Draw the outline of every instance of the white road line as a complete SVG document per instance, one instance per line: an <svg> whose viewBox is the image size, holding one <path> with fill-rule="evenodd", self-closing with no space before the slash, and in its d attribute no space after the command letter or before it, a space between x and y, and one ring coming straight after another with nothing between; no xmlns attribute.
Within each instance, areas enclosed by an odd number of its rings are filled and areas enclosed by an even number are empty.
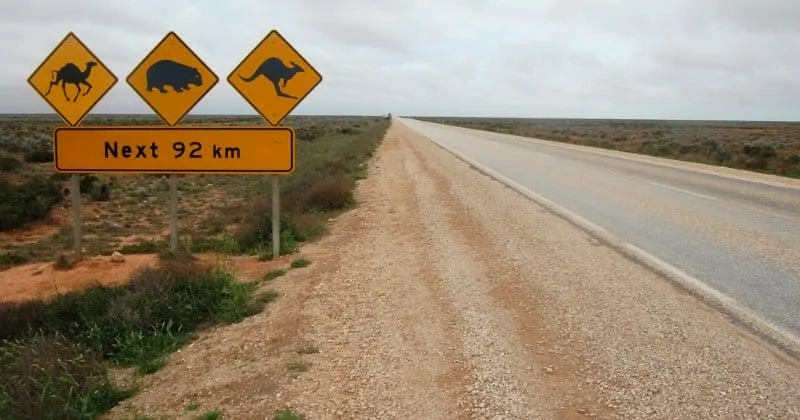
<svg viewBox="0 0 800 420"><path fill-rule="evenodd" d="M667 189L687 194L706 199L711 200L716 200L719 198L701 194L686 190L658 183L649 181L643 181L649 184Z"/></svg>

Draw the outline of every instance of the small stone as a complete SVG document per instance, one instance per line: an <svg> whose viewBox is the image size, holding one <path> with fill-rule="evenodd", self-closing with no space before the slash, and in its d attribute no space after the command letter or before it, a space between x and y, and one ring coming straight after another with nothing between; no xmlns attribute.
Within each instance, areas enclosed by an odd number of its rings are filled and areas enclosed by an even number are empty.
<svg viewBox="0 0 800 420"><path fill-rule="evenodd" d="M35 275L39 275L44 272L44 270L49 266L45 264L46 265L42 265L34 269L32 274Z"/></svg>
<svg viewBox="0 0 800 420"><path fill-rule="evenodd" d="M125 261L125 256L122 254L118 252L113 252L113 253L110 258L111 261L116 263L120 263Z"/></svg>

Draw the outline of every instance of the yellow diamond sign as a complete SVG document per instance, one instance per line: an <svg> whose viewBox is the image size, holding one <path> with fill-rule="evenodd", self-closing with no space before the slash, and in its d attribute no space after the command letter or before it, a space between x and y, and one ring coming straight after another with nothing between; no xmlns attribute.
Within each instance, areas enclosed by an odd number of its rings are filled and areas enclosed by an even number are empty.
<svg viewBox="0 0 800 420"><path fill-rule="evenodd" d="M32 74L27 81L55 111L62 118L70 125L74 126L80 123L90 111L118 81L117 77L78 39L74 33L70 32L66 36Z"/></svg>
<svg viewBox="0 0 800 420"><path fill-rule="evenodd" d="M218 78L213 72L174 32L169 32L136 67L127 78L127 82L148 105L169 125L175 125L188 114L191 109L217 84Z"/></svg>
<svg viewBox="0 0 800 420"><path fill-rule="evenodd" d="M278 125L322 80L322 76L277 31L272 30L244 59L226 78L236 91L272 125Z"/></svg>

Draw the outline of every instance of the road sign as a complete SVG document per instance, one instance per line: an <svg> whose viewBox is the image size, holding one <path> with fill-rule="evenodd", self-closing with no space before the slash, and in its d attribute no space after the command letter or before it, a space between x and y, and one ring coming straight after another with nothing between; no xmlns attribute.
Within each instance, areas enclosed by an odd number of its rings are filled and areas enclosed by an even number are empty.
<svg viewBox="0 0 800 420"><path fill-rule="evenodd" d="M127 82L148 105L169 125L176 125L218 82L218 78L208 66L181 40L175 32L169 32L136 67L127 78Z"/></svg>
<svg viewBox="0 0 800 420"><path fill-rule="evenodd" d="M236 91L272 125L278 125L322 80L322 76L276 30L272 30L244 59L226 78Z"/></svg>
<svg viewBox="0 0 800 420"><path fill-rule="evenodd" d="M55 110L57 114L69 124L74 126L80 123L89 112L106 94L117 83L118 79L86 45L81 42L73 32L69 32L65 37L30 76L27 81L51 107Z"/></svg>
<svg viewBox="0 0 800 420"><path fill-rule="evenodd" d="M294 130L289 127L222 127L216 126L200 127L194 126L186 127L125 126L121 127L63 127L55 129L54 142L55 167L60 172L95 173L113 173L117 172L144 173L286 174L294 170L295 154Z"/></svg>

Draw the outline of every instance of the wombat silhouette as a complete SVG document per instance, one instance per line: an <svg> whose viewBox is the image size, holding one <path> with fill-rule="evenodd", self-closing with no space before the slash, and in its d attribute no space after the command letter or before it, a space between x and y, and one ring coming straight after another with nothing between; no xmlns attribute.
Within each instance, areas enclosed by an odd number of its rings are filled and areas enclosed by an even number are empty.
<svg viewBox="0 0 800 420"><path fill-rule="evenodd" d="M262 62L251 76L246 78L240 75L239 76L244 82L251 82L261 75L273 84L276 94L281 97L297 99L297 97L284 93L280 87L286 87L286 83L294 77L298 73L304 72L304 69L292 61L291 63L292 67L287 67L278 57L271 57Z"/></svg>
<svg viewBox="0 0 800 420"><path fill-rule="evenodd" d="M78 95L81 93L81 85L85 85L89 88L84 92L84 96L91 91L92 86L88 81L92 68L98 64L93 61L87 61L85 70L81 71L76 64L70 62L65 64L58 70L53 70L49 87L45 97L50 94L52 87L61 83L64 96L69 103L71 101L66 92L66 83L76 85L77 91L71 102L77 102Z"/></svg>
<svg viewBox="0 0 800 420"><path fill-rule="evenodd" d="M171 86L176 93L180 93L190 88L190 85L198 86L202 86L202 77L197 69L172 60L164 59L156 62L147 69L146 75L148 92L155 88L161 93L168 93L164 86Z"/></svg>

